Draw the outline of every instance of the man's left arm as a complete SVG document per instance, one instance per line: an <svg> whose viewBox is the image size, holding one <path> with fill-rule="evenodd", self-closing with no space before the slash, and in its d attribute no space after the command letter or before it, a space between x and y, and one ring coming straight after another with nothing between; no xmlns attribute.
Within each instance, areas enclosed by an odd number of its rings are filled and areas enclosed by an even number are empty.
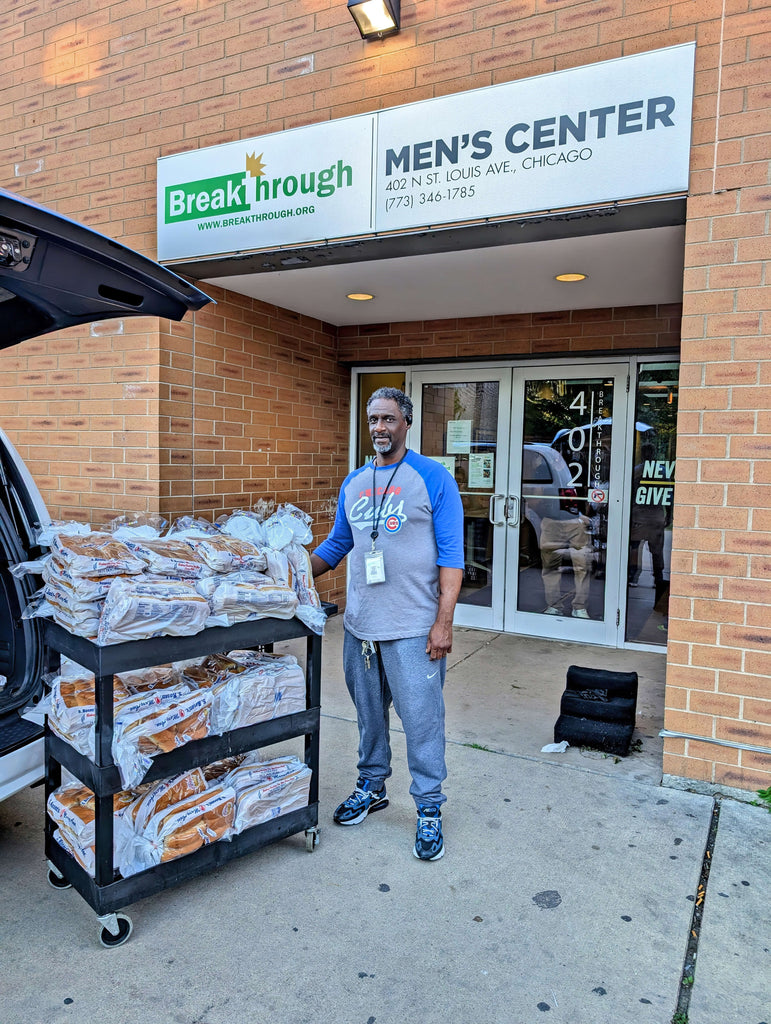
<svg viewBox="0 0 771 1024"><path fill-rule="evenodd" d="M439 566L439 595L437 615L429 633L426 650L432 660L438 660L445 657L452 650L452 629L454 612L463 579L463 569Z"/></svg>

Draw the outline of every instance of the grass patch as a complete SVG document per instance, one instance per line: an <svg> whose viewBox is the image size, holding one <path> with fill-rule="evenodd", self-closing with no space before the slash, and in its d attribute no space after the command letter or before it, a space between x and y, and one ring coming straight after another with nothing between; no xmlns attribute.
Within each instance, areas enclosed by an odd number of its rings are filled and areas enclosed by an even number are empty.
<svg viewBox="0 0 771 1024"><path fill-rule="evenodd" d="M771 813L771 787L767 788L762 790L759 790L757 794L760 799L751 802L755 806L763 806Z"/></svg>

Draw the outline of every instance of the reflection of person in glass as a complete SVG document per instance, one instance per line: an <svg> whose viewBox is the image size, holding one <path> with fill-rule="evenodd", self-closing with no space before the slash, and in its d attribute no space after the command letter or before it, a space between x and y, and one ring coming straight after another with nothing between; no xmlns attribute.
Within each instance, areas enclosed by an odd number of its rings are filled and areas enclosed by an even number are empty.
<svg viewBox="0 0 771 1024"><path fill-rule="evenodd" d="M541 521L540 546L543 582L547 607L544 613L554 615L563 613L562 605L561 569L564 550L569 552L573 570L572 617L586 619L590 617L587 609L590 583L590 570L593 553L591 543L590 520L581 513L575 498L560 498L559 507Z"/></svg>
<svg viewBox="0 0 771 1024"><path fill-rule="evenodd" d="M464 512L464 532L466 547L466 564L464 574L464 583L479 586L487 586L492 552L491 526L488 516L489 499L485 494L469 490L469 474L459 459L455 468L455 479L461 494Z"/></svg>
<svg viewBox="0 0 771 1024"><path fill-rule="evenodd" d="M641 450L641 462L634 467L630 532L628 579L629 586L637 587L641 573L644 544L648 543L651 559L654 583L657 598L664 588L664 532L667 524L668 508L661 503L649 503L649 499L669 485L671 496L671 483L667 480L646 480L645 476L656 471L655 450L652 444L644 444ZM655 491L649 485L658 484Z"/></svg>

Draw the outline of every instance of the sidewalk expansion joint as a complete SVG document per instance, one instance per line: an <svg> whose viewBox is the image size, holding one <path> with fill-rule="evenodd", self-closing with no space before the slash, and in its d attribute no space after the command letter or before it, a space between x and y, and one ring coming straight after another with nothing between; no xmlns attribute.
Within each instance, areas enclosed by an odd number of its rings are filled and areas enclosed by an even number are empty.
<svg viewBox="0 0 771 1024"><path fill-rule="evenodd" d="M451 666L448 665L447 670L448 673L454 670L471 658L476 656L485 648L505 634L499 632L496 632L483 641L479 646Z"/></svg>
<svg viewBox="0 0 771 1024"><path fill-rule="evenodd" d="M676 1010L671 1024L687 1024L689 1007L694 984L699 941L708 883L718 828L721 804L720 798L714 798L712 813L696 895L688 898L693 900L694 905L679 988Z"/></svg>

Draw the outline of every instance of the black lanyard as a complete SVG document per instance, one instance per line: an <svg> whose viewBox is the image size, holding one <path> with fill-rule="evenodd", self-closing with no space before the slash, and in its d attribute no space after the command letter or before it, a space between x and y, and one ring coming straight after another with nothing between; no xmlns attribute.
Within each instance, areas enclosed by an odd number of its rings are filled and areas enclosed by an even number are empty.
<svg viewBox="0 0 771 1024"><path fill-rule="evenodd" d="M381 497L379 507L376 503L376 462L373 458L373 487L372 491L373 503L373 528L371 535L374 551L374 544L379 534L378 529L380 517L384 501L396 473L398 469L406 457L407 452L398 463L397 463L388 481Z"/></svg>

